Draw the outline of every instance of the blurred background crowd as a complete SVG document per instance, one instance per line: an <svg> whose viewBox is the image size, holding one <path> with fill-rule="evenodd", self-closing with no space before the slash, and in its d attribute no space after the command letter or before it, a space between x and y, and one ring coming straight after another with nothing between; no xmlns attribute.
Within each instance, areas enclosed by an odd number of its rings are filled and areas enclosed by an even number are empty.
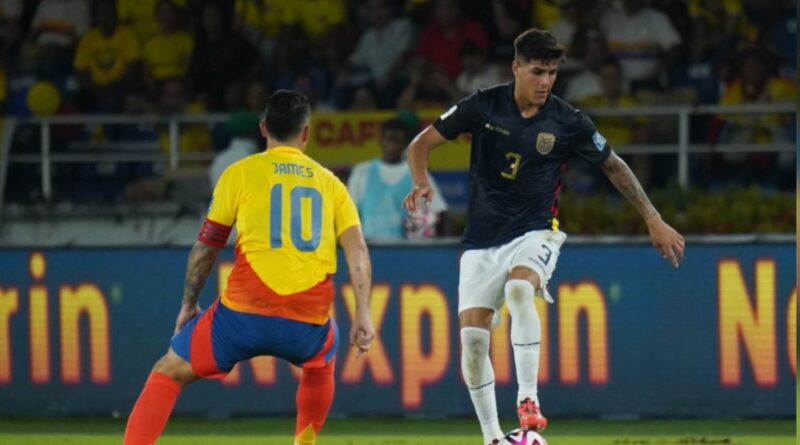
<svg viewBox="0 0 800 445"><path fill-rule="evenodd" d="M178 142L181 153L210 153L205 161L184 164L206 170L214 153L227 153L227 160L256 150L263 145L255 130L267 96L278 88L296 89L308 95L317 111L348 111L444 109L475 90L510 81L514 36L532 26L550 30L569 50L553 92L580 108L625 108L641 106L770 104L795 102L796 42L795 2L791 0L236 0L0 0L0 106L8 116L92 114L165 115L205 113L231 113L226 125L182 125ZM706 190L756 186L761 193L795 190L795 154L786 152L710 153L692 159L693 184ZM146 163L62 167L60 177L70 185L57 188L64 200L96 199L145 201L163 197L166 186L158 166ZM693 144L793 143L796 131L794 115L762 112L742 115L693 115L690 138ZM676 143L678 128L675 116L595 116L595 122L613 146ZM68 144L128 143L155 144L165 150L170 136L164 128L143 124L124 126L92 125L54 127L54 151ZM636 154L627 158L646 187L670 188L675 182L674 155ZM34 202L41 198L30 184L40 180L35 166L14 164L9 174L6 201ZM597 175L577 166L568 176L568 190L589 196L604 187ZM14 135L11 153L39 152L39 130L19 128ZM420 124L412 113L401 114L413 135ZM109 170L102 189L94 182L104 167ZM350 168L336 170L346 181Z"/></svg>
<svg viewBox="0 0 800 445"><path fill-rule="evenodd" d="M211 111L262 110L265 95L281 87L305 91L318 108L339 109L412 108L422 106L446 106L475 90L509 80L514 36L533 25L549 30L570 49L555 92L570 102L594 106L673 102L732 104L792 100L796 65L794 3L790 0L620 0L364 0L234 0L1 0L0 5L0 46L3 58L2 102L8 114L24 114L30 110L21 96L38 79L54 83L64 101L58 112L113 113L147 110L173 112L189 105Z"/></svg>

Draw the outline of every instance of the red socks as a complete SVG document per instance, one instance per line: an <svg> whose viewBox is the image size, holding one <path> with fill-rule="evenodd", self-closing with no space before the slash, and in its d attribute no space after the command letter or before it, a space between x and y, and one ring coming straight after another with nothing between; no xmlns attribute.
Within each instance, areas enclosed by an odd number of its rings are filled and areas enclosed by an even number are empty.
<svg viewBox="0 0 800 445"><path fill-rule="evenodd" d="M129 417L124 439L124 445L153 445L161 434L169 418L181 389L179 384L166 375L158 372L152 372L149 377Z"/></svg>
<svg viewBox="0 0 800 445"><path fill-rule="evenodd" d="M162 433L171 413L181 389L180 385L165 374L153 372L149 377L129 417L124 439L124 445L152 445ZM334 378L335 358L322 368L305 368L296 395L297 411L297 421L295 441L296 445L314 445L318 434L326 419L332 403L335 389Z"/></svg>
<svg viewBox="0 0 800 445"><path fill-rule="evenodd" d="M297 392L296 400L297 408L297 419L295 441L295 445L314 445L316 438L326 419L333 400L335 386L334 379L335 358L322 368L304 368L303 373Z"/></svg>

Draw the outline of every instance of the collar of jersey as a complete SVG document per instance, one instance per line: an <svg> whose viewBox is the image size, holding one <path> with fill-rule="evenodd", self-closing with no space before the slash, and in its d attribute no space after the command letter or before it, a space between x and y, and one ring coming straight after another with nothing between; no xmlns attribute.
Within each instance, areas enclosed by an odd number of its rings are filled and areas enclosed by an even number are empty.
<svg viewBox="0 0 800 445"><path fill-rule="evenodd" d="M298 148L289 146L277 146L267 150L266 151L267 154L272 153L284 153L303 154L302 150Z"/></svg>

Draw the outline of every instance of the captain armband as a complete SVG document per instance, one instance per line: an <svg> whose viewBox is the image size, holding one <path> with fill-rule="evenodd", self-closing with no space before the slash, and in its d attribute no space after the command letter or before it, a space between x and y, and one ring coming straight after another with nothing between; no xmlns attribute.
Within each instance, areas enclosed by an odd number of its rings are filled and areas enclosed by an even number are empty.
<svg viewBox="0 0 800 445"><path fill-rule="evenodd" d="M203 224L197 239L199 241L214 247L224 247L227 241L232 228L232 227L223 225L215 222L209 219L206 219Z"/></svg>

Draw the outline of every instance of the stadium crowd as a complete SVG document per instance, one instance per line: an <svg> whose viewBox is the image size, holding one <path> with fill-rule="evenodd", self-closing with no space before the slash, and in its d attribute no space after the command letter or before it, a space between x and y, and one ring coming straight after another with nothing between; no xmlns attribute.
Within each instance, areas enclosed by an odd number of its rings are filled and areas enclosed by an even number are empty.
<svg viewBox="0 0 800 445"><path fill-rule="evenodd" d="M0 105L6 115L61 114L244 112L261 113L267 96L281 87L303 92L311 99L315 110L444 109L476 89L510 81L514 36L532 26L548 29L569 49L554 92L580 108L650 105L775 103L794 101L796 64L794 2L789 0L366 0L44 0L36 1L0 0ZM794 156L774 153L716 154L693 162L694 167L714 173L697 178L702 182L755 182L775 190L794 187ZM693 118L691 140L700 143L793 142L795 129L790 115L763 115L697 116ZM596 124L612 144L676 143L677 123L674 117L596 117ZM107 127L92 126L76 135L64 129L61 139L158 140L163 148L168 142L166 132L139 127L122 129L111 135ZM191 152L217 152L228 144L203 126L187 126L180 131L180 150ZM665 185L674 177L674 169L665 172L655 155L630 157L631 164L645 184ZM579 168L572 183L581 184Z"/></svg>

